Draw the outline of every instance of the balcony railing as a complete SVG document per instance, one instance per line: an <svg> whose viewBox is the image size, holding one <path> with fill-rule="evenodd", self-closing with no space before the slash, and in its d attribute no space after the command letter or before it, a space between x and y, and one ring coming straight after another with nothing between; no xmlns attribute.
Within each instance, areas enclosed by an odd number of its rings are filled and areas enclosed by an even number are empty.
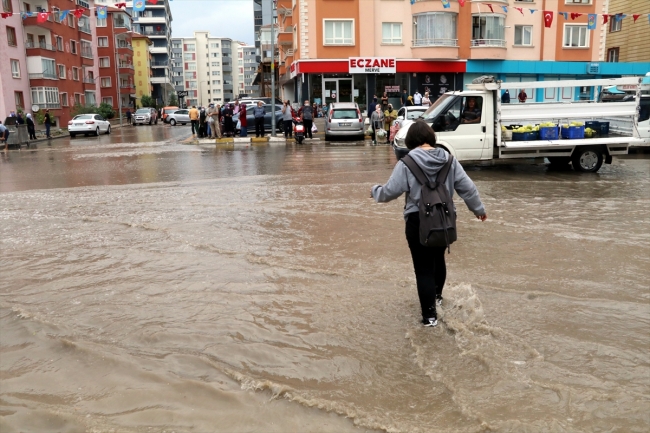
<svg viewBox="0 0 650 433"><path fill-rule="evenodd" d="M501 47L505 48L506 46L506 40L498 39L473 39L471 42L471 47Z"/></svg>
<svg viewBox="0 0 650 433"><path fill-rule="evenodd" d="M119 43L117 47L119 49L127 49L132 50L132 46L130 44L120 43Z"/></svg>
<svg viewBox="0 0 650 433"><path fill-rule="evenodd" d="M82 48L81 51L81 56L85 58L93 59L94 57L92 51L92 49L88 48Z"/></svg>
<svg viewBox="0 0 650 433"><path fill-rule="evenodd" d="M169 63L167 62L151 62L151 66L154 67L162 67L169 66Z"/></svg>
<svg viewBox="0 0 650 433"><path fill-rule="evenodd" d="M45 72L41 73L30 73L29 75L29 79L49 79L58 80L58 75L54 72Z"/></svg>
<svg viewBox="0 0 650 433"><path fill-rule="evenodd" d="M133 71L134 67L132 64L127 63L120 63L119 66L119 68L132 69Z"/></svg>
<svg viewBox="0 0 650 433"><path fill-rule="evenodd" d="M90 77L84 77L82 81L86 84L95 84L96 82L96 80L94 78Z"/></svg>
<svg viewBox="0 0 650 433"><path fill-rule="evenodd" d="M83 7L87 9L91 8L90 7L89 3L83 0L76 0L76 4Z"/></svg>
<svg viewBox="0 0 650 433"><path fill-rule="evenodd" d="M26 45L25 43L26 48L38 48L47 50L51 51L55 51L57 49L53 46L45 43L37 42L26 42Z"/></svg>
<svg viewBox="0 0 650 433"><path fill-rule="evenodd" d="M57 109L61 108L61 104L59 102L53 103L55 102L38 102L34 101L34 104L38 105L40 110L41 109Z"/></svg>
<svg viewBox="0 0 650 433"><path fill-rule="evenodd" d="M433 39L415 39L413 42L413 47L434 47L438 46L443 47L456 47L458 39L441 39L435 38Z"/></svg>
<svg viewBox="0 0 650 433"><path fill-rule="evenodd" d="M155 35L166 36L167 34L167 30L145 30L141 32L141 33L145 35Z"/></svg>
<svg viewBox="0 0 650 433"><path fill-rule="evenodd" d="M91 34L91 30L90 25L79 25L79 30L82 32L89 34Z"/></svg>

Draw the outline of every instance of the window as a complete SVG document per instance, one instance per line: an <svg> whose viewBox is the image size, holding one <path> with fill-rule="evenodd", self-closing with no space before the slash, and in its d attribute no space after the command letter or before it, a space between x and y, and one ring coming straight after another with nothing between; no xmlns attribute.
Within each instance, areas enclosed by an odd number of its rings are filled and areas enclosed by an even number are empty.
<svg viewBox="0 0 650 433"><path fill-rule="evenodd" d="M615 48L611 48L607 50L607 62L618 62L619 60L619 48L617 47Z"/></svg>
<svg viewBox="0 0 650 433"><path fill-rule="evenodd" d="M212 53L212 57L218 58L222 56L221 55L220 53Z"/></svg>
<svg viewBox="0 0 650 433"><path fill-rule="evenodd" d="M97 45L100 47L108 47L108 37L98 37L97 40Z"/></svg>
<svg viewBox="0 0 650 433"><path fill-rule="evenodd" d="M56 39L56 46L57 50L62 52L64 51L63 42L63 38L59 36L57 36Z"/></svg>
<svg viewBox="0 0 650 433"><path fill-rule="evenodd" d="M185 72L184 77L187 79L195 79L196 77L196 73L194 72Z"/></svg>
<svg viewBox="0 0 650 433"><path fill-rule="evenodd" d="M59 108L59 95L58 88L54 87L32 87L31 90L32 102L43 107L48 108Z"/></svg>
<svg viewBox="0 0 650 433"><path fill-rule="evenodd" d="M74 28L75 26L74 17L75 19L74 15L70 13L70 14L67 15L67 23L69 27Z"/></svg>
<svg viewBox="0 0 650 433"><path fill-rule="evenodd" d="M221 74L221 72L219 71L212 71L212 75L215 76L220 76Z"/></svg>
<svg viewBox="0 0 650 433"><path fill-rule="evenodd" d="M90 58L92 59L94 57L92 51L92 44L88 41L81 40L81 56L83 57Z"/></svg>
<svg viewBox="0 0 650 433"><path fill-rule="evenodd" d="M457 46L457 14L453 13L434 12L432 13L425 13L413 15L414 25L413 33L414 35L413 46Z"/></svg>
<svg viewBox="0 0 650 433"><path fill-rule="evenodd" d="M9 12L9 13L13 12L12 4L12 0L2 0L3 11L5 12Z"/></svg>
<svg viewBox="0 0 650 433"><path fill-rule="evenodd" d="M354 35L353 37L354 29L354 20L324 20L324 45L354 45Z"/></svg>
<svg viewBox="0 0 650 433"><path fill-rule="evenodd" d="M75 105L81 105L81 94L77 93L75 93L74 96L74 101Z"/></svg>
<svg viewBox="0 0 650 433"><path fill-rule="evenodd" d="M15 28L7 26L6 29L7 38L7 42L9 46L17 46L17 44Z"/></svg>
<svg viewBox="0 0 650 433"><path fill-rule="evenodd" d="M24 110L25 106L24 103L24 97L23 92L19 91L15 91L14 94L15 100L16 110Z"/></svg>
<svg viewBox="0 0 650 433"><path fill-rule="evenodd" d="M41 58L42 68L43 73L43 78L47 78L56 79L57 77L57 71L55 61L52 59Z"/></svg>
<svg viewBox="0 0 650 433"><path fill-rule="evenodd" d="M59 79L65 79L66 77L66 72L65 65L59 65L61 64L57 65L58 71L58 75Z"/></svg>
<svg viewBox="0 0 650 433"><path fill-rule="evenodd" d="M96 27L107 27L107 18L101 18L103 19L97 18L96 25Z"/></svg>
<svg viewBox="0 0 650 433"><path fill-rule="evenodd" d="M73 54L77 54L77 42L73 40L71 40L70 43L70 52Z"/></svg>
<svg viewBox="0 0 650 433"><path fill-rule="evenodd" d="M565 4L591 4L591 0L565 0Z"/></svg>
<svg viewBox="0 0 650 433"><path fill-rule="evenodd" d="M211 43L210 46L210 48L219 48L219 43Z"/></svg>
<svg viewBox="0 0 650 433"><path fill-rule="evenodd" d="M623 22L622 16L618 15L614 15L616 16L613 16L610 22L609 31L612 32L616 32L621 31L622 27L622 20Z"/></svg>
<svg viewBox="0 0 650 433"><path fill-rule="evenodd" d="M100 57L99 60L99 67L103 68L108 67L110 67L110 58L108 57Z"/></svg>
<svg viewBox="0 0 650 433"><path fill-rule="evenodd" d="M587 35L588 31L586 25L565 25L564 34L563 47L567 47L584 48L588 47L588 40Z"/></svg>
<svg viewBox="0 0 650 433"><path fill-rule="evenodd" d="M196 59L195 54L196 53L185 53L183 58L187 61L192 61Z"/></svg>
<svg viewBox="0 0 650 433"><path fill-rule="evenodd" d="M105 103L112 106L113 104L113 98L111 97L103 97L102 99L102 103Z"/></svg>
<svg viewBox="0 0 650 433"><path fill-rule="evenodd" d="M402 44L402 23L382 23L382 44Z"/></svg>
<svg viewBox="0 0 650 433"><path fill-rule="evenodd" d="M472 46L499 46L504 47L506 46L505 35L505 19L503 16L493 15L473 15L472 20Z"/></svg>
<svg viewBox="0 0 650 433"><path fill-rule="evenodd" d="M65 107L69 106L68 105L68 94L66 93L61 93L60 96L61 105Z"/></svg>
<svg viewBox="0 0 650 433"><path fill-rule="evenodd" d="M12 78L20 78L21 74L20 73L20 67L19 60L13 59L10 60L11 66Z"/></svg>
<svg viewBox="0 0 650 433"><path fill-rule="evenodd" d="M79 81L79 68L76 67L72 67L72 79L76 81Z"/></svg>
<svg viewBox="0 0 650 433"><path fill-rule="evenodd" d="M212 80L212 84L215 85L219 85L221 84L221 80Z"/></svg>
<svg viewBox="0 0 650 433"><path fill-rule="evenodd" d="M519 25L515 25L515 30L514 45L523 46L532 46L532 26Z"/></svg>
<svg viewBox="0 0 650 433"><path fill-rule="evenodd" d="M195 51L195 44L185 44L184 47L184 51Z"/></svg>
<svg viewBox="0 0 650 433"><path fill-rule="evenodd" d="M106 88L111 87L111 78L109 77L101 77L100 82L101 87Z"/></svg>
<svg viewBox="0 0 650 433"><path fill-rule="evenodd" d="M95 92L89 91L85 91L84 93L85 101L86 105L93 106L97 105L96 104L96 101Z"/></svg>

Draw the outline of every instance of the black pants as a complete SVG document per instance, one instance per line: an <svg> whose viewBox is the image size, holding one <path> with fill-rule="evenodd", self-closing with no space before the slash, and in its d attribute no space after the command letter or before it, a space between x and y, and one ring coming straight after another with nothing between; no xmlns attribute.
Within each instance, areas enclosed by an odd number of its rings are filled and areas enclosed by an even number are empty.
<svg viewBox="0 0 650 433"><path fill-rule="evenodd" d="M311 119L303 119L303 123L305 128L305 137L309 136L310 139L312 139L312 128L313 120Z"/></svg>
<svg viewBox="0 0 650 433"><path fill-rule="evenodd" d="M284 127L284 132L285 138L289 138L292 137L293 123L293 121L291 120L285 120L283 121Z"/></svg>
<svg viewBox="0 0 650 433"><path fill-rule="evenodd" d="M191 120L191 124L192 134L196 134L199 135L200 133L199 128L199 124L198 120Z"/></svg>
<svg viewBox="0 0 650 433"><path fill-rule="evenodd" d="M29 139L36 139L35 128L33 127L28 126Z"/></svg>
<svg viewBox="0 0 650 433"><path fill-rule="evenodd" d="M260 118L255 118L255 129L256 137L263 137L265 133L264 118L262 117Z"/></svg>
<svg viewBox="0 0 650 433"><path fill-rule="evenodd" d="M416 279L418 294L421 306L423 318L437 317L435 306L436 296L441 296L446 278L446 274L445 253L446 247L426 247L420 244L419 237L419 214L416 212L408 214L406 223L405 232L412 258Z"/></svg>

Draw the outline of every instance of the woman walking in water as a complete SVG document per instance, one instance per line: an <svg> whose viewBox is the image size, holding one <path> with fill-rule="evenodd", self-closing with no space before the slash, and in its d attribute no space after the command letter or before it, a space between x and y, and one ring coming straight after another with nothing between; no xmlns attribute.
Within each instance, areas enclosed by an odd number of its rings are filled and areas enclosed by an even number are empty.
<svg viewBox="0 0 650 433"><path fill-rule="evenodd" d="M419 208L422 186L404 162L400 159L395 166L391 176L385 185L374 185L371 190L371 197L378 202L389 202L407 192L406 203L403 214L406 224L405 233L411 254L416 278L417 289L421 307L423 325L428 327L437 326L437 315L436 304L442 305L442 292L446 278L446 266L444 254L447 247L432 247L424 246L420 243L419 228L420 221ZM453 158L444 184L452 198L454 189L478 219L484 222L487 218L485 209L475 185L458 162L442 148L436 147L436 137L432 127L420 119L410 126L404 142L409 150L409 155L422 170L430 182L435 182L440 171L446 166L449 159Z"/></svg>

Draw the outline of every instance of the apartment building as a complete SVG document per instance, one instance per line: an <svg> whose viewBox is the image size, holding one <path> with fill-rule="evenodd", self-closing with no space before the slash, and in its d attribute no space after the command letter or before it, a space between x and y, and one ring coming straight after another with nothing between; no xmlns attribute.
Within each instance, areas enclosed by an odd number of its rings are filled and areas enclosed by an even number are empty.
<svg viewBox="0 0 650 433"><path fill-rule="evenodd" d="M590 78L640 73L650 64L643 62L614 66L599 63L602 20L600 16L595 30L589 30L588 14L602 14L608 12L606 0L497 1L493 0L449 1L446 8L442 1L398 0L368 2L359 0L277 0L281 98L295 100L310 99L318 103L354 101L365 107L374 95L381 96L385 91L393 103L399 104L399 95L404 89L409 93L429 91L434 98L447 90L460 89L477 76L489 74L506 81L523 82L540 80ZM530 99L538 101L584 98L581 88L529 93ZM547 25L542 9L554 12Z"/></svg>
<svg viewBox="0 0 650 433"><path fill-rule="evenodd" d="M257 50L255 45L247 45L239 41L237 49L237 62L236 66L237 70L237 93L236 97L239 98L246 96L259 96L259 86L253 84L254 80L256 76L259 64L257 60Z"/></svg>
<svg viewBox="0 0 650 433"><path fill-rule="evenodd" d="M239 51L242 55L241 58L242 62L241 71L243 76L244 70L242 44L229 38L213 37L206 31L197 31L192 38L172 38L172 78L176 91L188 91L184 102L187 106L194 105L207 105L211 103L222 103L232 101L238 97L240 88L238 84L239 75Z"/></svg>
<svg viewBox="0 0 650 433"><path fill-rule="evenodd" d="M650 42L644 43L640 41L650 41L650 25L648 25L647 14L650 14L650 1L644 0L609 0L609 11L616 13L628 13L627 17L623 19L612 19L605 27L605 48L603 51L603 59L607 62L645 62L650 61ZM633 17L629 15L630 12L637 14L644 14L639 18L640 22L635 23Z"/></svg>
<svg viewBox="0 0 650 433"><path fill-rule="evenodd" d="M140 106L139 101L141 97L146 95L149 96L153 93L153 87L151 81L152 72L151 65L151 60L152 56L149 50L152 43L148 37L137 33L133 33L131 34L134 62L134 80L136 99L136 107Z"/></svg>
<svg viewBox="0 0 650 433"><path fill-rule="evenodd" d="M125 113L128 108L135 109L136 94L134 80L135 73L134 64L134 54L132 46L132 19L129 13L124 10L108 6L107 15L104 19L97 18L97 42L99 73L98 79L101 91L101 101L110 105L117 111Z"/></svg>
<svg viewBox="0 0 650 433"><path fill-rule="evenodd" d="M2 7L3 11L14 14L0 21L2 34L3 54L6 46L9 59L9 68L1 67L4 109L10 112L20 108L24 110L37 105L39 110L49 109L56 125L66 125L71 118L72 107L76 104L83 105L96 105L99 94L99 85L95 78L98 76L97 49L94 33L96 26L95 16L89 9L93 4L80 0L73 4L67 0L32 0L28 1L3 0ZM82 16L78 17L71 13L65 15L61 12L73 8L83 8ZM33 16L21 18L20 12L34 12ZM29 87L29 94L24 93Z"/></svg>
<svg viewBox="0 0 650 433"><path fill-rule="evenodd" d="M142 35L149 37L152 43L150 47L152 74L150 78L152 86L152 97L160 104L166 104L174 90L171 77L171 54L172 16L168 1L158 0L146 0L144 12L133 11L133 1L125 2L133 18L133 30Z"/></svg>

